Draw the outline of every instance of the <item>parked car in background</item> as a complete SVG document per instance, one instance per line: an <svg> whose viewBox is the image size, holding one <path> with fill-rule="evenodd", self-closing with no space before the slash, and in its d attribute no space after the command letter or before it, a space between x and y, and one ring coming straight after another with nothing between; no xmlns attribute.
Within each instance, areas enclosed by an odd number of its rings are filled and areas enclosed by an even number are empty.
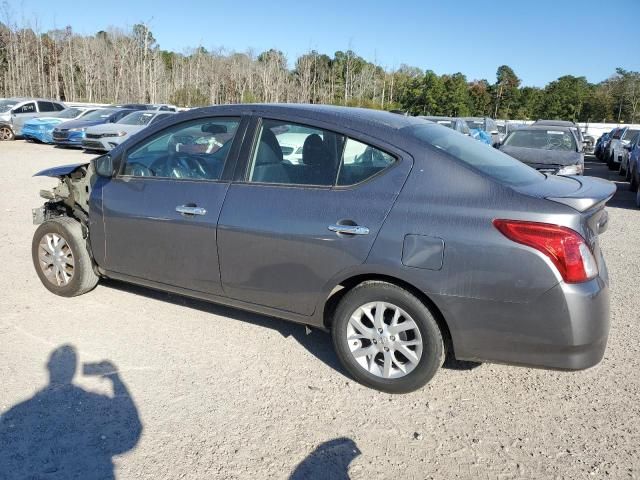
<svg viewBox="0 0 640 480"><path fill-rule="evenodd" d="M625 176L626 181L630 179L630 175L629 160L631 151L635 148L637 144L640 139L640 131L636 130L635 133L631 133L630 139L627 144L623 138L622 150L620 153L620 163L618 172L620 176ZM633 130L628 130L628 132L633 132Z"/></svg>
<svg viewBox="0 0 640 480"><path fill-rule="evenodd" d="M597 140L594 152L594 154L598 160L603 161L607 161L604 157L609 142L615 132L616 132L617 128L613 128L610 132L605 133Z"/></svg>
<svg viewBox="0 0 640 480"><path fill-rule="evenodd" d="M98 109L92 108L85 109L77 107L72 107L64 110L51 117L39 117L26 121L23 126L20 134L23 138L49 144L54 143L53 136L53 131L56 126L67 121L80 118Z"/></svg>
<svg viewBox="0 0 640 480"><path fill-rule="evenodd" d="M81 146L85 136L86 129L92 126L107 123L114 123L130 113L137 111L133 109L117 108L106 108L99 109L78 119L65 122L58 125L54 128L53 135L54 143L58 146Z"/></svg>
<svg viewBox="0 0 640 480"><path fill-rule="evenodd" d="M638 136L635 143L630 147L628 158L628 164L627 168L628 172L627 178L630 183L630 189L632 192L636 192L640 183L640 136Z"/></svg>
<svg viewBox="0 0 640 480"><path fill-rule="evenodd" d="M574 134L582 151L584 148L584 138L582 132L579 127L576 123L572 121L556 120L538 120L533 123L533 125L547 126L556 127L566 127L570 129Z"/></svg>
<svg viewBox="0 0 640 480"><path fill-rule="evenodd" d="M610 170L619 169L624 157L628 154L628 150L625 147L630 145L636 136L640 131L629 127L623 127L618 129L617 129L609 141L605 151L605 160Z"/></svg>
<svg viewBox="0 0 640 480"><path fill-rule="evenodd" d="M496 120L496 124L498 129L499 134L498 139L501 144L511 131L515 130L524 126L526 126L526 124L520 122L514 121Z"/></svg>
<svg viewBox="0 0 640 480"><path fill-rule="evenodd" d="M24 123L30 119L47 114L62 111L67 107L61 102L44 99L16 97L0 100L0 141L5 140L14 140L20 133Z"/></svg>
<svg viewBox="0 0 640 480"><path fill-rule="evenodd" d="M146 110L138 110L130 113L113 123L108 123L100 124L89 127L85 130L85 137L82 141L83 148L87 150L98 151L108 151L121 143L135 133L143 129L149 125L173 114L173 112L162 112Z"/></svg>
<svg viewBox="0 0 640 480"><path fill-rule="evenodd" d="M594 154L596 142L596 138L592 135L582 131L584 149L584 153L586 154L590 154L590 155Z"/></svg>
<svg viewBox="0 0 640 480"><path fill-rule="evenodd" d="M499 147L501 151L513 157L543 173L557 175L582 175L584 171L584 154L575 135L569 127L558 127L538 125L531 125L512 132Z"/></svg>
<svg viewBox="0 0 640 480"><path fill-rule="evenodd" d="M87 163L51 168L37 174L61 179L53 191L40 192L47 202L33 212L37 227L32 240L32 259L37 274L47 290L68 297L89 292L103 276L267 314L331 331L335 350L346 371L365 385L392 393L413 391L428 382L442 365L447 345L455 358L574 370L596 365L605 354L609 325L608 271L597 239L607 226L605 204L616 191L614 183L595 178L545 176L510 157L447 128L419 119L374 110L314 105L231 105L196 109L150 126L110 152ZM277 133L306 133L300 165L284 161ZM228 137L218 149L210 138L222 132Z"/></svg>
<svg viewBox="0 0 640 480"><path fill-rule="evenodd" d="M463 117L471 131L471 136L482 141L483 143L487 143L493 146L498 146L501 140L500 133L496 121L488 117Z"/></svg>
<svg viewBox="0 0 640 480"><path fill-rule="evenodd" d="M466 121L460 118L455 117L439 116L420 116L417 118L421 118L441 125L452 129L456 131L465 135L471 136L471 131Z"/></svg>

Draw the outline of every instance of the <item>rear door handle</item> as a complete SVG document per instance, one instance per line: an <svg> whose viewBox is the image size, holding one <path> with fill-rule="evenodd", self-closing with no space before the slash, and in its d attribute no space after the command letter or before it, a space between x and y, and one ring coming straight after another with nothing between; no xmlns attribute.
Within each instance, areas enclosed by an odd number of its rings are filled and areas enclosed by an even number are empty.
<svg viewBox="0 0 640 480"><path fill-rule="evenodd" d="M369 234L369 230L367 227L355 225L331 225L327 227L331 231L342 234L355 235L365 235Z"/></svg>
<svg viewBox="0 0 640 480"><path fill-rule="evenodd" d="M184 215L205 215L207 212L205 208L194 206L182 205L176 207L176 212L178 212Z"/></svg>

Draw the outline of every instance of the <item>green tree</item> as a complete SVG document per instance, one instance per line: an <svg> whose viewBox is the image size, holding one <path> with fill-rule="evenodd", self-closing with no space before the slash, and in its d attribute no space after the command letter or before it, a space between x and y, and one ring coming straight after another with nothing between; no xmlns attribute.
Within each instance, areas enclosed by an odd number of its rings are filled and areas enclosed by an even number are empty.
<svg viewBox="0 0 640 480"><path fill-rule="evenodd" d="M510 118L511 110L513 106L517 104L519 93L520 80L512 69L506 65L502 65L497 69L496 76L497 80L493 88L495 101L493 114L494 118Z"/></svg>
<svg viewBox="0 0 640 480"><path fill-rule="evenodd" d="M578 121L581 117L581 113L584 102L590 91L590 86L585 77L578 77L567 75L557 79L546 86L544 90L544 97L539 106L537 118L560 119Z"/></svg>

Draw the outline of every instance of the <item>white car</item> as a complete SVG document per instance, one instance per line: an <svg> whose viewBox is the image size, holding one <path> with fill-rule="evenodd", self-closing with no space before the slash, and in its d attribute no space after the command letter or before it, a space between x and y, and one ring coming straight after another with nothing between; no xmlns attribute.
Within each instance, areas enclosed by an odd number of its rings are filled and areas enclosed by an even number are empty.
<svg viewBox="0 0 640 480"><path fill-rule="evenodd" d="M305 140L311 134L309 133L286 132L276 135L276 136L281 148L283 156L283 160L287 161L293 164L302 164L302 153Z"/></svg>
<svg viewBox="0 0 640 480"><path fill-rule="evenodd" d="M127 139L128 137L161 119L174 114L173 112L163 111L138 110L131 113L114 123L108 123L93 126L86 128L85 137L81 144L85 150L96 151L109 151Z"/></svg>

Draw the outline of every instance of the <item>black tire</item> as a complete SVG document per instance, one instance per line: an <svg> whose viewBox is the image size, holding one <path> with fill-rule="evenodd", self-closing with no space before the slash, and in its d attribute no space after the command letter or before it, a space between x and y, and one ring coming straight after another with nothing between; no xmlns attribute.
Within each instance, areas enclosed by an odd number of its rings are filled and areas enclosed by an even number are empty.
<svg viewBox="0 0 640 480"><path fill-rule="evenodd" d="M638 174L639 173L634 170L633 169L630 173L630 190L631 192L635 192L637 191L639 186L638 183Z"/></svg>
<svg viewBox="0 0 640 480"><path fill-rule="evenodd" d="M15 135L13 131L9 125L0 125L0 141L10 141L15 140Z"/></svg>
<svg viewBox="0 0 640 480"><path fill-rule="evenodd" d="M94 271L92 260L87 249L86 243L80 223L74 219L67 217L59 217L46 221L37 228L34 234L32 242L32 260L37 273L45 288L57 295L65 297L73 297L90 291L97 285L99 278ZM66 284L59 285L47 276L41 266L40 253L45 250L40 247L40 243L48 234L54 234L63 238L70 250L73 262L72 274Z"/></svg>
<svg viewBox="0 0 640 480"><path fill-rule="evenodd" d="M626 172L624 168L623 167L623 162L621 162L619 166L618 173L621 176L626 176Z"/></svg>
<svg viewBox="0 0 640 480"><path fill-rule="evenodd" d="M612 152L608 157L607 161L607 165L609 170L614 170L616 166L615 167L614 159L614 155Z"/></svg>
<svg viewBox="0 0 640 480"><path fill-rule="evenodd" d="M392 284L380 281L366 281L346 293L337 306L332 325L332 336L334 348L341 363L354 379L366 386L382 391L395 394L411 392L422 387L430 381L444 362L445 352L443 337L435 318L427 306L407 290ZM347 340L347 328L351 317L358 308L368 303L382 301L395 305L405 311L413 320L417 326L422 340L422 354L415 368L404 376L397 378L384 378L369 372L357 362L351 353Z"/></svg>

